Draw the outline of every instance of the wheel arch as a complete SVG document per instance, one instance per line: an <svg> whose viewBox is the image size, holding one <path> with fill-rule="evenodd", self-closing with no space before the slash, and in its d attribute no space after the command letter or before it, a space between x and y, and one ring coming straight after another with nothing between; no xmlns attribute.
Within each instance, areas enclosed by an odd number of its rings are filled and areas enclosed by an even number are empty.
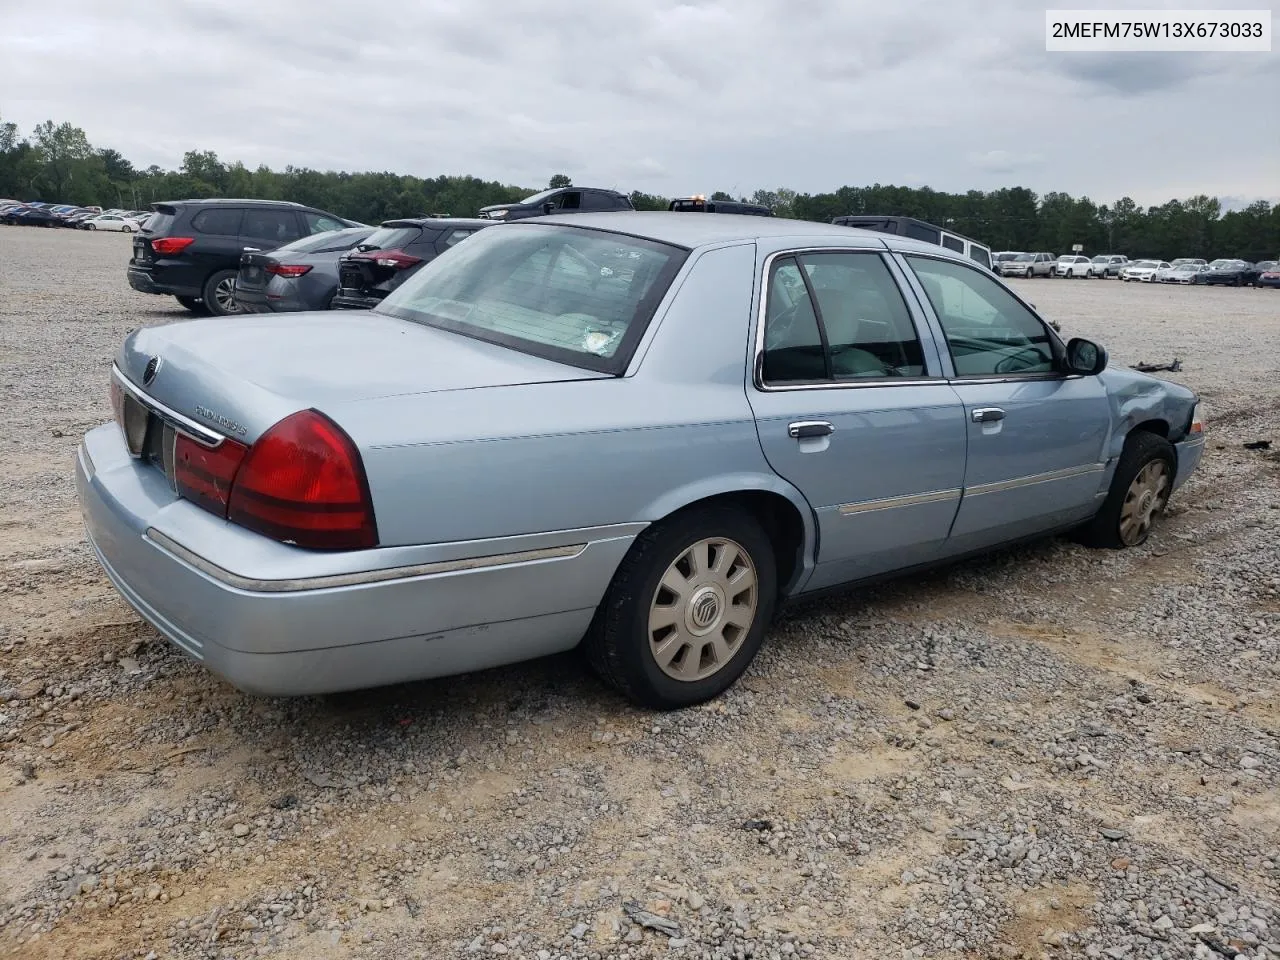
<svg viewBox="0 0 1280 960"><path fill-rule="evenodd" d="M684 511L715 504L729 504L743 509L760 522L774 547L780 596L788 596L800 589L812 573L817 544L817 529L812 508L797 489L777 476L750 473L708 479L667 492L644 511L644 519L650 522L663 522Z"/></svg>

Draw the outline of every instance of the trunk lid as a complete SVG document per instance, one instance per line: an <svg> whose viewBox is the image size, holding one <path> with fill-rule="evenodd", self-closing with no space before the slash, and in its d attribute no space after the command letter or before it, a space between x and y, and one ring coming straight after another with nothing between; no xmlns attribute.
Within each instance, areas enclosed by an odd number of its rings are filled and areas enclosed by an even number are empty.
<svg viewBox="0 0 1280 960"><path fill-rule="evenodd" d="M264 290L268 279L266 272L267 267L275 259L268 254L258 253L245 253L241 255L239 271L237 278L237 289Z"/></svg>
<svg viewBox="0 0 1280 960"><path fill-rule="evenodd" d="M127 337L116 363L136 390L177 414L203 426L248 443L286 415L310 407L325 411L343 403L395 395L468 390L521 384L594 379L608 376L415 323L366 311L328 311L316 313L260 314L202 319L140 329ZM154 357L159 358L149 383L146 370Z"/></svg>

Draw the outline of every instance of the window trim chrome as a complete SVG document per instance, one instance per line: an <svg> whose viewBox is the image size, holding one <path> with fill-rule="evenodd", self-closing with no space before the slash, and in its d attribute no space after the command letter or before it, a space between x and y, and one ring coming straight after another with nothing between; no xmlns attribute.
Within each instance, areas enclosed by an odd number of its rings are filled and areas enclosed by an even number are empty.
<svg viewBox="0 0 1280 960"><path fill-rule="evenodd" d="M112 376L116 381L135 401L162 420L166 421L178 431L186 434L195 440L210 448L216 448L227 438L164 405L144 393L123 374L118 365L113 362L112 369Z"/></svg>
<svg viewBox="0 0 1280 960"><path fill-rule="evenodd" d="M893 250L887 246L870 246L798 247L774 251L766 256L760 274L760 298L756 308L752 364L752 386L761 393L774 393L809 390L835 390L914 386L925 384L946 384L946 376L928 374L915 377L879 377L848 381L837 380L787 383L780 385L767 384L763 378L763 362L765 323L771 275L775 261L780 258L824 253L847 254L870 254L880 257L898 291L922 352L922 359L927 361L926 350L927 345L911 309L900 279L894 271ZM928 340L934 340L933 330L928 329Z"/></svg>

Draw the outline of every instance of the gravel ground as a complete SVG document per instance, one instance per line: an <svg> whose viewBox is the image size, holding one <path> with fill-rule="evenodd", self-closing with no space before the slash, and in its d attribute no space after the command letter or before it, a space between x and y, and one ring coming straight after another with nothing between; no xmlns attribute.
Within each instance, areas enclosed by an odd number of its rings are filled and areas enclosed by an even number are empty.
<svg viewBox="0 0 1280 960"><path fill-rule="evenodd" d="M246 698L181 657L116 597L85 546L70 473L82 431L107 418L107 364L127 329L184 318L172 300L133 293L124 282L127 236L9 228L0 230L0 425L0 899L0 953L30 957L318 957L707 958L1280 957L1280 460L1243 442L1280 436L1280 387L1275 378L1280 292L1177 288L1095 281L1015 281L1064 329L1106 342L1115 364L1182 358L1181 379L1206 397L1211 437L1205 462L1145 547L1124 553L1093 552L1058 539L790 611L739 686L715 703L673 715L644 714L603 691L572 655L461 678L329 698L285 701Z"/></svg>

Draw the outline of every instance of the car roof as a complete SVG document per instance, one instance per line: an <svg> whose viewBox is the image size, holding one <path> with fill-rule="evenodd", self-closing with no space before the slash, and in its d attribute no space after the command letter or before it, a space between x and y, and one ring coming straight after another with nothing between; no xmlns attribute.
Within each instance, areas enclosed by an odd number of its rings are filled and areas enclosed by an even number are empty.
<svg viewBox="0 0 1280 960"><path fill-rule="evenodd" d="M899 236L828 224L784 218L731 214L693 216L685 212L663 211L618 211L553 215L512 222L509 226L548 224L584 227L620 233L692 249L711 244L773 238L802 238L817 241L856 237L877 240L886 246L931 252L945 249L940 246Z"/></svg>
<svg viewBox="0 0 1280 960"><path fill-rule="evenodd" d="M405 218L395 218L382 221L379 226L384 227L409 226L432 227L439 229L467 227L489 227L495 225L496 221L488 219L472 218L430 217L420 218L409 217Z"/></svg>

